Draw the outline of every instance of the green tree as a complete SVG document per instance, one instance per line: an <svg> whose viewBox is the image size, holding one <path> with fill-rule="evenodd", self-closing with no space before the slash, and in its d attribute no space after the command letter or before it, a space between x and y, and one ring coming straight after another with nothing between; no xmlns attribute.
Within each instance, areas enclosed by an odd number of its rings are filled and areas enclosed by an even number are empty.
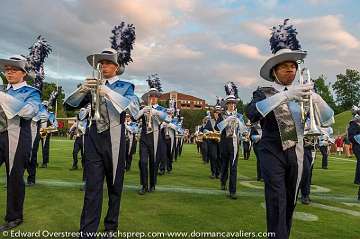
<svg viewBox="0 0 360 239"><path fill-rule="evenodd" d="M184 118L183 127L190 130L190 132L194 133L195 129L195 126L202 124L202 120L206 115L206 110L186 110L184 109L180 111L181 116L185 117Z"/></svg>
<svg viewBox="0 0 360 239"><path fill-rule="evenodd" d="M338 107L336 106L332 93L330 89L331 85L330 83L327 84L325 83L327 79L325 75L321 75L316 79L314 80L315 90L316 88L316 93L320 95L324 101L335 111L336 115L338 113L336 112Z"/></svg>
<svg viewBox="0 0 360 239"><path fill-rule="evenodd" d="M341 112L351 109L352 105L357 105L359 104L360 96L360 75L358 71L356 70L350 69L346 69L346 70L345 74L339 74L336 76L337 78L336 82L332 85L332 87L336 95L336 98L338 102L339 110Z"/></svg>

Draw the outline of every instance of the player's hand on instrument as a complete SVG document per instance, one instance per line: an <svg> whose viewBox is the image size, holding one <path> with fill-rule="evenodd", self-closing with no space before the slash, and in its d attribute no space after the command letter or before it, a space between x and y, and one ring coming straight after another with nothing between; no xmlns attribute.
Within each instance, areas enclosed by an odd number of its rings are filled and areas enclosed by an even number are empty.
<svg viewBox="0 0 360 239"><path fill-rule="evenodd" d="M287 99L289 100L293 100L302 101L306 100L312 93L311 91L313 88L314 87L312 83L307 83L309 84L306 84L294 86L289 87L288 90L284 91L284 95L285 94Z"/></svg>
<svg viewBox="0 0 360 239"><path fill-rule="evenodd" d="M88 78L87 80L86 78L84 82L83 82L81 86L81 90L85 92L90 91L90 90L95 88L97 84L97 80L96 79L92 79Z"/></svg>

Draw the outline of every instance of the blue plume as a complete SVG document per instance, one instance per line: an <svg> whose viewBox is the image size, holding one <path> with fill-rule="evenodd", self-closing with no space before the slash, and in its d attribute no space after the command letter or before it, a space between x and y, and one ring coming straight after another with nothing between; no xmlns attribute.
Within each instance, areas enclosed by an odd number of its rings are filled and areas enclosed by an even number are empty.
<svg viewBox="0 0 360 239"><path fill-rule="evenodd" d="M30 70L32 70L35 74L35 78L33 84L33 86L38 88L38 89L42 90L42 87L45 75L44 70L44 64L45 60L48 56L52 50L52 49L48 42L40 35L39 35L33 45L29 48L30 52L28 57L27 57L29 65Z"/></svg>
<svg viewBox="0 0 360 239"><path fill-rule="evenodd" d="M147 81L150 89L151 88L155 88L160 92L162 92L161 81L160 83L160 78L157 73L155 74L149 75Z"/></svg>
<svg viewBox="0 0 360 239"><path fill-rule="evenodd" d="M125 22L121 22L120 25L114 26L113 30L112 31L113 36L110 37L111 45L112 48L118 52L118 63L123 66L128 65L128 63L133 61L131 57L131 52L133 49L133 45L135 41L136 36L135 33L135 28L133 24L127 24L126 26Z"/></svg>
<svg viewBox="0 0 360 239"><path fill-rule="evenodd" d="M283 25L278 25L278 27L274 26L272 29L271 37L269 41L270 41L271 49L273 54L282 49L300 50L301 46L299 42L296 37L297 33L296 29L292 25L288 25L288 23L289 19L285 19Z"/></svg>

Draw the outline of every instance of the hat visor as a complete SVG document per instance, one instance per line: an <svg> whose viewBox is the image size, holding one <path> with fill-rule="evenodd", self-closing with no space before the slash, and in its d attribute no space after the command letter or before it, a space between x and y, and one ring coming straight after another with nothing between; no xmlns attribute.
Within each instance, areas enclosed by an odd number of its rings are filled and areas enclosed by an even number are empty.
<svg viewBox="0 0 360 239"><path fill-rule="evenodd" d="M294 51L290 52L286 52L270 57L263 65L260 70L260 76L266 80L273 82L274 80L271 75L272 74L271 72L273 68L274 67L282 62L291 61L298 62L296 61L303 60L306 56L306 52L302 51Z"/></svg>
<svg viewBox="0 0 360 239"><path fill-rule="evenodd" d="M160 92L156 89L151 89L143 95L141 96L143 97L141 97L144 102L147 102L149 97L152 96L158 97L158 98L162 95L161 92Z"/></svg>
<svg viewBox="0 0 360 239"><path fill-rule="evenodd" d="M117 65L118 65L117 60L117 55L115 54L106 54L96 53L98 54L94 54L87 56L87 60L90 65L91 66L96 69L97 65L100 61L105 60L112 62Z"/></svg>
<svg viewBox="0 0 360 239"><path fill-rule="evenodd" d="M8 59L0 59L0 69L1 71L5 71L5 66L10 66L18 68L27 73L28 73L25 68L25 64L21 61L17 61Z"/></svg>

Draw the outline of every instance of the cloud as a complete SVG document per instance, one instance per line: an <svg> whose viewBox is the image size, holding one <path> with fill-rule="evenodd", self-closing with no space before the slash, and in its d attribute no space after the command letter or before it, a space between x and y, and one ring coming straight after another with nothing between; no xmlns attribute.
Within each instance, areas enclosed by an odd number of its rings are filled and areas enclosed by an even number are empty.
<svg viewBox="0 0 360 239"><path fill-rule="evenodd" d="M311 42L316 42L322 49L327 50L332 50L336 49L338 51L360 48L360 41L352 34L345 29L342 23L342 17L337 15L328 15L326 16L317 17L305 19L295 19L294 23L298 29L301 38L305 38Z"/></svg>
<svg viewBox="0 0 360 239"><path fill-rule="evenodd" d="M235 83L240 87L249 87L251 86L257 82L257 77L251 74L247 73L238 65L225 63L221 63L214 71L215 75L222 78L224 82L231 81Z"/></svg>
<svg viewBox="0 0 360 239"><path fill-rule="evenodd" d="M306 3L309 3L313 5L320 5L325 4L331 2L328 0L305 0Z"/></svg>
<svg viewBox="0 0 360 239"><path fill-rule="evenodd" d="M223 43L221 43L220 45L219 43L219 48L232 52L232 53L240 55L250 59L261 60L263 60L267 58L266 56L261 55L258 48L254 46L242 43L237 44L233 45L227 45Z"/></svg>
<svg viewBox="0 0 360 239"><path fill-rule="evenodd" d="M256 22L246 22L241 25L246 29L244 30L246 30L255 34L255 35L266 39L270 37L271 29L270 31L271 26L263 24Z"/></svg>

